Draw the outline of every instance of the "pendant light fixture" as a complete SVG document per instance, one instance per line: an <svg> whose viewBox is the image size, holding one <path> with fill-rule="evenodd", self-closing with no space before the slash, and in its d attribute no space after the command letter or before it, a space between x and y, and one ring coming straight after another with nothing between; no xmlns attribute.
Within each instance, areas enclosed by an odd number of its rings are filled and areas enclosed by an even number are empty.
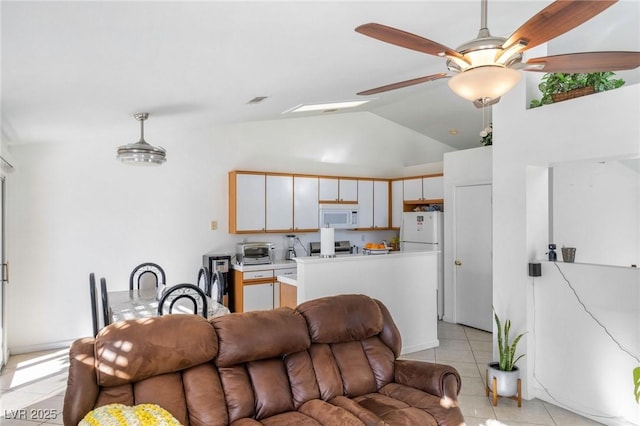
<svg viewBox="0 0 640 426"><path fill-rule="evenodd" d="M138 142L126 145L120 146L117 152L117 158L126 164L143 165L160 165L166 161L166 151L161 147L155 147L147 143L144 139L144 121L148 118L149 114L147 113L137 113L133 116L140 122L141 130L140 140Z"/></svg>

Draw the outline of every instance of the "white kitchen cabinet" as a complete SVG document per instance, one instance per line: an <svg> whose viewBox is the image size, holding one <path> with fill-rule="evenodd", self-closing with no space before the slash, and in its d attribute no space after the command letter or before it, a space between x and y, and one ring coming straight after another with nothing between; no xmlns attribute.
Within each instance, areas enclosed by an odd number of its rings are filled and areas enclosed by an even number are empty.
<svg viewBox="0 0 640 426"><path fill-rule="evenodd" d="M229 233L265 231L265 173L237 173L233 172L229 174L230 184L230 206Z"/></svg>
<svg viewBox="0 0 640 426"><path fill-rule="evenodd" d="M319 190L318 177L312 177L294 176L293 181L293 225L294 231L307 230L315 230L319 228Z"/></svg>
<svg viewBox="0 0 640 426"><path fill-rule="evenodd" d="M442 175L436 175L434 176L429 176L416 178L404 179L403 184L403 201L409 201L442 200L444 196L443 179Z"/></svg>
<svg viewBox="0 0 640 426"><path fill-rule="evenodd" d="M274 303L273 297L274 293L274 283L265 283L263 284L249 284L243 286L243 312L259 310L268 310L273 309Z"/></svg>
<svg viewBox="0 0 640 426"><path fill-rule="evenodd" d="M276 175L266 174L266 231L280 231L285 232L293 230L293 175Z"/></svg>
<svg viewBox="0 0 640 426"><path fill-rule="evenodd" d="M430 200L437 199L443 199L444 197L443 176L434 176L432 177L427 177L423 178L423 197Z"/></svg>
<svg viewBox="0 0 640 426"><path fill-rule="evenodd" d="M357 179L320 177L319 180L319 198L320 202L330 202L353 203L357 203L358 191Z"/></svg>
<svg viewBox="0 0 640 426"><path fill-rule="evenodd" d="M403 200L422 200L422 178L412 178L410 179L405 179L403 185L404 186L403 193Z"/></svg>
<svg viewBox="0 0 640 426"><path fill-rule="evenodd" d="M363 180L359 179L358 182L358 228L373 228L374 224L374 180Z"/></svg>
<svg viewBox="0 0 640 426"><path fill-rule="evenodd" d="M373 227L377 229L382 228L389 228L389 181L374 180L373 183Z"/></svg>
<svg viewBox="0 0 640 426"><path fill-rule="evenodd" d="M402 222L403 204L403 180L392 180L391 183L391 227L396 228L400 228Z"/></svg>

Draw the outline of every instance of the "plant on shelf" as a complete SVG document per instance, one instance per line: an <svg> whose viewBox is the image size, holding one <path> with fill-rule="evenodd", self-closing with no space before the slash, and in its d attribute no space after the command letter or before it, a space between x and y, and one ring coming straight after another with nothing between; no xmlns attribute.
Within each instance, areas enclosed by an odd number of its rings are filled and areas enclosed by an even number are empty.
<svg viewBox="0 0 640 426"><path fill-rule="evenodd" d="M499 361L489 363L487 371L487 385L486 394L493 393L493 404L497 406L497 400L498 396L502 396L509 397L518 401L518 407L521 407L521 390L519 374L519 369L515 364L525 355L523 354L516 356L516 349L519 342L525 333L518 334L511 342L510 340L511 320L506 320L503 324L494 309L494 317L497 329Z"/></svg>
<svg viewBox="0 0 640 426"><path fill-rule="evenodd" d="M492 145L492 123L488 123L490 124L480 132L481 141L480 142L483 146L487 146Z"/></svg>
<svg viewBox="0 0 640 426"><path fill-rule="evenodd" d="M533 108L560 101L597 92L605 91L618 88L625 84L625 80L614 78L615 73L610 71L603 72L581 73L548 73L543 76L538 87L542 95L542 99L533 99L530 103L530 108Z"/></svg>

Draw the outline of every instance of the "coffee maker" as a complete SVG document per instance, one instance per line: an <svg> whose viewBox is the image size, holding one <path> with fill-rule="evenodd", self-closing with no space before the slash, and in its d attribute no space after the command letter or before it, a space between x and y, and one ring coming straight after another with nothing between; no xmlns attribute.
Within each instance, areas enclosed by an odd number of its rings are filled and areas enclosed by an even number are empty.
<svg viewBox="0 0 640 426"><path fill-rule="evenodd" d="M288 246L285 257L286 260L293 260L296 256L295 247L294 249L296 239L295 235L290 234L286 236L288 242Z"/></svg>

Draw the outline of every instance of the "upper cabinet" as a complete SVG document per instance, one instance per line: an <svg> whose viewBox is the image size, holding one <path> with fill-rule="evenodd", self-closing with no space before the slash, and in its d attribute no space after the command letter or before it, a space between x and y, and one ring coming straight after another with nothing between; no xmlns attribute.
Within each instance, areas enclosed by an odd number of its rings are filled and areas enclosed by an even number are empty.
<svg viewBox="0 0 640 426"><path fill-rule="evenodd" d="M385 229L389 228L389 180L358 179L358 229Z"/></svg>
<svg viewBox="0 0 640 426"><path fill-rule="evenodd" d="M266 174L266 212L265 219L266 225L265 230L275 232L287 232L293 230L293 175L278 175Z"/></svg>
<svg viewBox="0 0 640 426"><path fill-rule="evenodd" d="M392 180L371 178L364 179L245 171L230 171L229 176L229 233L266 233L317 232L319 228L319 203L335 203L358 204L359 220L358 229L365 230L399 228L402 220L402 212L413 210L416 206L430 204L441 204L443 196L443 183L441 174Z"/></svg>
<svg viewBox="0 0 640 426"><path fill-rule="evenodd" d="M319 196L318 177L294 176L293 180L294 185L293 200L294 231L316 231L319 227Z"/></svg>
<svg viewBox="0 0 640 426"><path fill-rule="evenodd" d="M358 180L354 178L345 178L319 177L319 199L320 203L352 203L354 204L358 202Z"/></svg>
<svg viewBox="0 0 640 426"><path fill-rule="evenodd" d="M403 201L415 203L420 202L441 203L444 196L443 179L442 174L436 174L422 177L403 179Z"/></svg>
<svg viewBox="0 0 640 426"><path fill-rule="evenodd" d="M266 196L265 188L266 182L264 173L238 172L229 172L229 233L257 232L265 232Z"/></svg>

